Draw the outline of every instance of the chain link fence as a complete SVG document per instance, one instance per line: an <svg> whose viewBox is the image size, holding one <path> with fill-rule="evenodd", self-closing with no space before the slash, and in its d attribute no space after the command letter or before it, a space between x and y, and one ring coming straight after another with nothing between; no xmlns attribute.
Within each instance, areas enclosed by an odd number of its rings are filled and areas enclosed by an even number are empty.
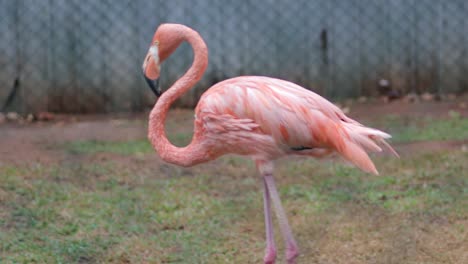
<svg viewBox="0 0 468 264"><path fill-rule="evenodd" d="M209 67L202 81L179 101L180 105L193 106L203 91L220 80L240 75L265 75L290 80L330 98L342 98L376 94L378 80L386 79L393 89L402 93L415 92L447 93L467 91L468 83L468 19L468 1L462 0L282 0L200 1L178 0L165 1L145 0L114 1L110 0L0 0L0 108L22 112L36 111L87 112L138 111L155 102L142 78L141 64L155 29L160 23L169 22L185 24L199 31L207 43L210 53ZM190 66L192 58L190 47L185 43L163 66L161 77L162 87L167 88Z"/></svg>

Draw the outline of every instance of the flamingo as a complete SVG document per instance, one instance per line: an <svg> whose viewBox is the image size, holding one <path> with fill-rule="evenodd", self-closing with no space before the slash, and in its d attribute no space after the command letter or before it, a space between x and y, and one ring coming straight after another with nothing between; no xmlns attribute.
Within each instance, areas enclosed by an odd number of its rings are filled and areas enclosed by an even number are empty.
<svg viewBox="0 0 468 264"><path fill-rule="evenodd" d="M272 224L271 203L276 214L285 246L287 263L295 263L299 251L278 194L273 176L273 164L276 159L290 155L299 155L319 158L337 153L367 173L379 174L366 151L378 152L383 150L379 145L384 146L394 154L398 155L386 141L391 135L376 129L366 127L345 115L339 108L317 94L291 82L263 76L243 76L229 79L215 84L202 95L195 110L194 131L191 143L185 147L177 147L171 144L165 133L164 125L169 108L174 101L189 90L200 80L206 69L208 62L208 52L206 44L198 33L189 27L178 24L162 24L157 28L142 66L145 79L158 98L150 114L148 137L152 145L163 161L177 165L187 167L210 161L226 154L238 154L252 158L263 181L263 192L266 245L264 263L275 263L276 251ZM160 66L177 48L184 40L191 45L194 53L193 63L183 76L163 93L157 81L160 74Z"/></svg>

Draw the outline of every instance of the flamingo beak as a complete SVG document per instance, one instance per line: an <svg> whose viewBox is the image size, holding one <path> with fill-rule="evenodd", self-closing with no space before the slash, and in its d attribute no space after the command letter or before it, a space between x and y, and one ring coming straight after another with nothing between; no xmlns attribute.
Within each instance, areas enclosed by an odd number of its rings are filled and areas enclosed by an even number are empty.
<svg viewBox="0 0 468 264"><path fill-rule="evenodd" d="M153 92L157 97L161 96L162 92L159 83L159 78L153 80L147 77L145 73L144 75L145 79L147 83Z"/></svg>
<svg viewBox="0 0 468 264"><path fill-rule="evenodd" d="M159 85L160 67L159 57L157 44L150 47L142 66L143 74L147 83L151 89L157 97L161 96L162 91Z"/></svg>

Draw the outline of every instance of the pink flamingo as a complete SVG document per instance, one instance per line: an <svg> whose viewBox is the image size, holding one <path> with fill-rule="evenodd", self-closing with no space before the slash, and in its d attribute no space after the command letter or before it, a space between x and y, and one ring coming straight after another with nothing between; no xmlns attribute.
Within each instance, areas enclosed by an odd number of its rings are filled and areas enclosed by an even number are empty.
<svg viewBox="0 0 468 264"><path fill-rule="evenodd" d="M377 170L365 151L382 151L377 143L382 144L397 156L396 153L384 139L391 138L389 134L362 125L348 117L337 107L322 97L291 82L267 77L255 76L246 76L229 79L216 84L203 94L195 110L195 125L193 139L188 146L180 148L171 144L166 137L164 125L170 105L199 81L206 69L208 62L208 51L205 43L197 32L183 25L173 24L162 24L156 31L143 65L144 75L151 88L159 98L150 114L149 121L149 140L162 159L166 162L186 167L209 161L228 153L250 156L255 161L256 166L264 181L264 210L266 234L266 246L264 263L275 263L276 251L273 234L270 204L272 202L286 246L286 258L289 263L294 263L298 253L298 249L277 191L273 177L273 160L288 155L299 155L317 157L322 157L336 152L361 169L367 172L378 174ZM162 93L156 81L160 73L160 64L168 58L184 40L193 46L194 60L189 70L166 91Z"/></svg>

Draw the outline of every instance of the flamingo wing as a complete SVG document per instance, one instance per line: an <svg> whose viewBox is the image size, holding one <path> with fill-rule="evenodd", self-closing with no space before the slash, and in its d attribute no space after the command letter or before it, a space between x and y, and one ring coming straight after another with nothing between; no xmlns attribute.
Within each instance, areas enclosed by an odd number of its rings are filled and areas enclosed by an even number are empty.
<svg viewBox="0 0 468 264"><path fill-rule="evenodd" d="M378 173L365 151L382 151L377 143L381 143L392 150L396 154L383 139L390 138L387 133L374 129L365 127L347 116L336 106L317 94L290 82L267 77L248 76L230 79L217 84L206 92L200 102L197 111L207 111L211 113L228 115L237 118L251 120L258 125L258 130L272 137L277 146L287 153L317 153L327 149L336 151L365 171Z"/></svg>

